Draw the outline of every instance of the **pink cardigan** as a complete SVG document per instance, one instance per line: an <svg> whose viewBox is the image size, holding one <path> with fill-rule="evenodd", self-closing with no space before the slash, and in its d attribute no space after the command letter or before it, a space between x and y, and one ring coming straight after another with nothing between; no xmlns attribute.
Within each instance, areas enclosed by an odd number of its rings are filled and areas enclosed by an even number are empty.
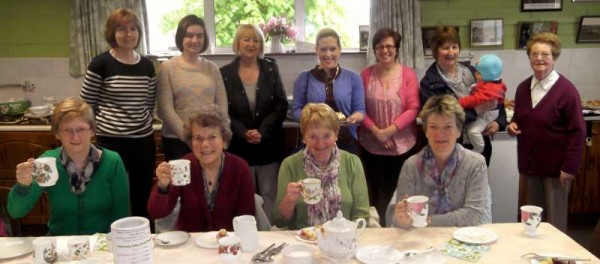
<svg viewBox="0 0 600 264"><path fill-rule="evenodd" d="M419 95L419 87L417 77L414 71L410 68L402 65L402 78L403 84L398 91L398 95L401 100L401 114L395 118L393 122L399 130L401 130L411 125L416 120L420 106ZM374 69L373 64L363 70L361 74L365 91L365 95L367 95L370 88L368 84ZM367 112L361 124L367 129L369 129L374 125L374 121L369 116Z"/></svg>

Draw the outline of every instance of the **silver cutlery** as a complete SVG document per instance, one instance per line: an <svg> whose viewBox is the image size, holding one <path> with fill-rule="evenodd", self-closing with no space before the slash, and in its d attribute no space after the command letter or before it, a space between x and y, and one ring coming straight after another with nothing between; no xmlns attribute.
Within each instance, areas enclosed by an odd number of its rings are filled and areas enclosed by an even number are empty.
<svg viewBox="0 0 600 264"><path fill-rule="evenodd" d="M252 260L254 263L258 263L271 262L273 261L272 257L280 252L284 247L288 245L289 244L283 243L282 244L272 249L265 254L260 258L254 258L253 256Z"/></svg>
<svg viewBox="0 0 600 264"><path fill-rule="evenodd" d="M266 255L269 251L271 249L276 245L276 243L272 243L271 245L264 250L256 254L252 257L252 261L255 262L261 262L262 258L266 256Z"/></svg>
<svg viewBox="0 0 600 264"><path fill-rule="evenodd" d="M161 244L166 245L170 244L170 241L159 239L161 238L153 238L156 240L160 242Z"/></svg>
<svg viewBox="0 0 600 264"><path fill-rule="evenodd" d="M591 261L591 259L587 258L567 257L562 257L541 255L533 252L529 252L522 255L521 254L521 258L529 257L530 258L539 259L543 259L550 258L555 259L561 261Z"/></svg>

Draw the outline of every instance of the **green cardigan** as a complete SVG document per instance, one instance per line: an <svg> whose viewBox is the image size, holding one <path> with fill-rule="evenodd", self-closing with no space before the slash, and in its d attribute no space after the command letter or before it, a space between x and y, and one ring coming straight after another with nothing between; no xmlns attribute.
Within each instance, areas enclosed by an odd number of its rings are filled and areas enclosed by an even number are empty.
<svg viewBox="0 0 600 264"><path fill-rule="evenodd" d="M341 152L338 182L341 192L342 198L342 212L345 218L353 220L363 217L367 222L369 219L369 209L368 190L362 164L359 158L355 155L340 149ZM288 182L296 182L308 177L304 172L303 157L303 151L300 151L286 158L282 163L279 171L278 180L278 188L277 197L273 213L274 224L279 227L287 226L290 230L296 230L309 226L308 222L307 205L302 198L298 199L292 218L287 221L280 215L279 206L286 192Z"/></svg>
<svg viewBox="0 0 600 264"><path fill-rule="evenodd" d="M66 168L60 161L61 147L46 151L40 157L55 157L57 161L57 166L59 177L55 185L48 187L40 187L35 181L29 186L24 186L18 183L11 190L8 197L8 212L14 218L20 218L25 216L33 207L40 197L43 191L47 192L51 209L48 227L51 235L90 235L98 232L108 233L112 222L118 219L129 216L129 192L127 175L122 160L117 153L107 149L103 149L98 168L91 178L82 194L78 195L70 191L69 177Z"/></svg>

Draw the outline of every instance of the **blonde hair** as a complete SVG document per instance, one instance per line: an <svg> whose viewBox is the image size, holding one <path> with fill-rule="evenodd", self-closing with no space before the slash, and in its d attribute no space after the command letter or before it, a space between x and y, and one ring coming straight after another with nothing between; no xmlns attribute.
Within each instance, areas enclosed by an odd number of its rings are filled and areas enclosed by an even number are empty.
<svg viewBox="0 0 600 264"><path fill-rule="evenodd" d="M309 127L320 127L332 130L336 133L338 133L340 127L337 115L330 106L324 103L308 103L303 107L300 117L300 131L303 136Z"/></svg>
<svg viewBox="0 0 600 264"><path fill-rule="evenodd" d="M559 39L557 35L553 33L549 32L541 32L530 37L526 45L527 56L530 56L531 49L534 44L541 43L547 44L551 46L551 52L553 56L553 59L557 59L561 53L561 44Z"/></svg>
<svg viewBox="0 0 600 264"><path fill-rule="evenodd" d="M214 127L220 130L222 136L226 146L228 146L232 138L232 132L230 127L231 123L229 118L222 110L219 106L212 104L202 106L199 110L191 115L184 127L184 137L188 143L191 143L192 135L192 128L194 124L195 124L201 127Z"/></svg>
<svg viewBox="0 0 600 264"><path fill-rule="evenodd" d="M433 115L439 115L451 117L455 117L456 126L461 131L465 120L465 114L463 109L459 103L456 98L450 95L437 95L429 98L423 107L419 115L423 124L423 128L426 132L429 117Z"/></svg>
<svg viewBox="0 0 600 264"><path fill-rule="evenodd" d="M336 39L338 47L338 48L342 49L340 37L336 31L330 28L323 28L325 29L321 29L317 34L316 39L316 47L320 46L319 45L319 41L324 38L328 37L332 37Z"/></svg>
<svg viewBox="0 0 600 264"><path fill-rule="evenodd" d="M235 55L239 57L239 41L244 37L254 35L253 37L259 38L260 45L259 52L258 56L262 58L264 55L264 36L261 30L257 29L259 28L254 25L248 24L241 24L237 29L234 37L233 42L232 48Z"/></svg>
<svg viewBox="0 0 600 264"><path fill-rule="evenodd" d="M80 118L89 124L92 131L95 131L95 122L93 110L87 103L80 99L73 98L71 97L67 97L56 106L52 114L51 133L57 134L58 132L59 125L63 122L72 120L76 118Z"/></svg>

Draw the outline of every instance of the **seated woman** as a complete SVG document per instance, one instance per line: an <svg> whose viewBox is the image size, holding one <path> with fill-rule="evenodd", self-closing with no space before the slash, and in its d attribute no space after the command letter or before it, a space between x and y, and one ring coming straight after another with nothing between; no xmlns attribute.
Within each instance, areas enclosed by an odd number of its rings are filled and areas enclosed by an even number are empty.
<svg viewBox="0 0 600 264"><path fill-rule="evenodd" d="M408 213L408 207L405 199L414 195L423 195L429 197L429 214L427 221L429 226L470 226L491 223L491 193L488 181L487 169L484 157L480 154L466 149L455 141L460 137L465 117L465 113L456 99L450 95L432 96L425 104L420 114L426 136L429 143L418 153L409 158L403 165L399 178L397 190L397 203L395 209L396 226L407 227L412 226L412 221Z"/></svg>
<svg viewBox="0 0 600 264"><path fill-rule="evenodd" d="M369 204L367 186L361 161L358 156L337 148L336 141L340 127L336 113L325 103L308 103L301 112L300 121L300 129L306 146L303 150L291 155L283 161L279 171L278 182L278 191L273 216L275 226L296 229L321 224L335 217L338 210L342 211L344 217L353 220L360 218L369 219ZM318 203L311 205L306 204L301 196L303 186L301 181L307 178L320 178L323 193L323 197Z"/></svg>
<svg viewBox="0 0 600 264"><path fill-rule="evenodd" d="M97 149L91 142L95 129L95 121L92 109L89 105L78 99L68 98L57 105L52 114L51 131L64 146L42 153L41 157L55 157L59 177L55 185L42 188L32 177L34 162L33 158L17 165L16 170L16 178L17 182L10 192L8 199L8 211L13 218L19 218L25 216L33 207L40 197L43 191L47 192L50 205L50 215L48 226L50 235L90 235L98 232L109 233L111 222L129 215L129 192L127 175L122 160L117 153L107 149Z"/></svg>
<svg viewBox="0 0 600 264"><path fill-rule="evenodd" d="M185 137L192 148L192 152L181 158L190 160L191 183L183 186L171 186L170 164L163 162L157 166L155 173L158 180L156 185L152 190L147 206L150 216L155 219L164 217L172 212L179 198L181 206L175 227L176 229L191 232L200 232L223 229L233 230L232 220L235 216L244 215L255 215L254 190L248 164L239 157L224 151L232 137L229 118L221 109L214 105L208 105L201 108L199 112L193 114L189 119L185 127Z"/></svg>

